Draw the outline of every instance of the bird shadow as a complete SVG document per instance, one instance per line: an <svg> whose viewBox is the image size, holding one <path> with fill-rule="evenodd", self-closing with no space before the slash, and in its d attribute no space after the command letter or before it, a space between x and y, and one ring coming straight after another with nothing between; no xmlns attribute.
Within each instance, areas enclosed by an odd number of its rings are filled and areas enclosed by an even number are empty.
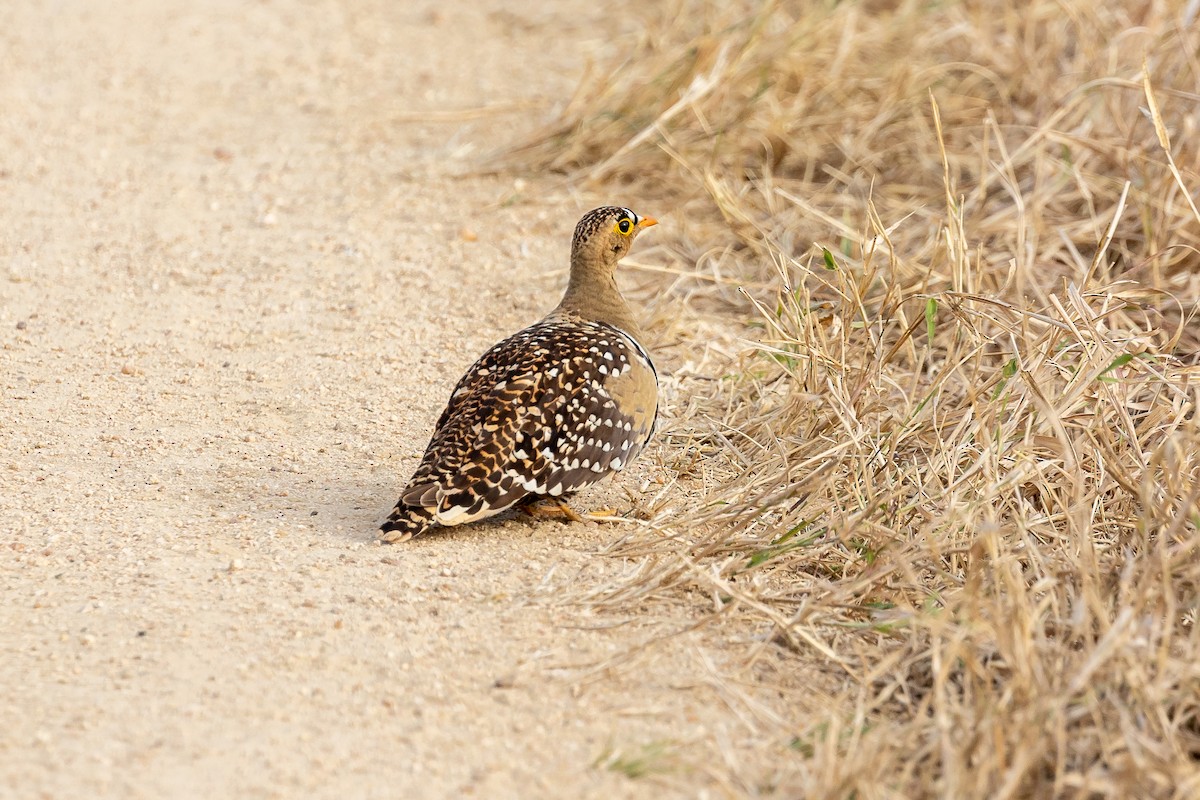
<svg viewBox="0 0 1200 800"><path fill-rule="evenodd" d="M393 481L384 477L360 482L327 478L323 480L312 475L294 474L280 481L282 492L286 493L272 511L279 521L290 527L306 529L318 537L356 543L373 543L379 539L379 527L393 507L398 489ZM515 508L493 517L460 526L438 527L399 546L408 547L435 542L453 542L467 537L482 536L517 539L525 538L548 525L560 525L560 521L533 517Z"/></svg>

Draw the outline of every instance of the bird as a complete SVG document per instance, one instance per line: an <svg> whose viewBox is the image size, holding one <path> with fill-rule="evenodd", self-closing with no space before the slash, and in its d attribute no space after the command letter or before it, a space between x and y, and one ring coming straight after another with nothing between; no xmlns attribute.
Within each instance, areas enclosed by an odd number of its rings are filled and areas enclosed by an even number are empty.
<svg viewBox="0 0 1200 800"><path fill-rule="evenodd" d="M379 538L384 543L400 543L442 526L455 526L490 517L519 505L578 520L563 498L627 467L650 440L658 417L658 377L638 322L615 282L615 268L639 234L658 222L624 207L603 206L585 213L575 228L571 245L569 278L562 300L546 317L489 348L461 377L437 423L422 459L381 528Z"/></svg>

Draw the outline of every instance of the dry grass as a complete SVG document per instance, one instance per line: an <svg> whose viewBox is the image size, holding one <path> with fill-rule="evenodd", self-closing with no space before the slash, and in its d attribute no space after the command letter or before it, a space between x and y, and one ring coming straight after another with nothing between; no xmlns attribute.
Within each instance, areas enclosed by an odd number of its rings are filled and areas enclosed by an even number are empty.
<svg viewBox="0 0 1200 800"><path fill-rule="evenodd" d="M780 646L797 679L777 678L794 705L772 709L793 737L778 740L779 763L771 776L738 774L740 790L824 797L1200 797L1200 520L1199 215L1191 195L1200 184L1198 2L782 2L714 4L684 0L663 9L623 63L589 77L559 122L515 155L525 164L588 177L671 200L687 213L677 247L707 295L743 311L759 334L731 377L696 388L694 428L713 420L706 444L719 446L735 472L694 515L655 520L665 536L626 548L647 558L636 578L608 594L618 604L699 587L723 615L750 614L772 630L746 657L749 671ZM829 693L805 699L802 680ZM735 282L774 288L737 292Z"/></svg>

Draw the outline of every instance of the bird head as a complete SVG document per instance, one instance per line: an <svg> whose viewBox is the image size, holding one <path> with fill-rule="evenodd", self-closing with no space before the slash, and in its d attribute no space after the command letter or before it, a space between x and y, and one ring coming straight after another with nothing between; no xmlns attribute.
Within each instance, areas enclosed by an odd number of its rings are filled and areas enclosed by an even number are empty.
<svg viewBox="0 0 1200 800"><path fill-rule="evenodd" d="M631 210L623 207L604 206L593 210L584 215L576 227L572 244L572 260L584 259L613 265L628 252L633 241L640 232L658 223L654 218L640 216Z"/></svg>

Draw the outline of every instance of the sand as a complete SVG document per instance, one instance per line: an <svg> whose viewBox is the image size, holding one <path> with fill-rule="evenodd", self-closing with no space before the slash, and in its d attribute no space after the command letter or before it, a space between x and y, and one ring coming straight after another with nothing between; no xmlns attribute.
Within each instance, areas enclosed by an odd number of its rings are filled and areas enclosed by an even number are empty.
<svg viewBox="0 0 1200 800"><path fill-rule="evenodd" d="M570 232L582 211L604 202L621 202L670 224L670 211L528 175L463 176L474 159L549 118L585 69L637 17L576 0L513 12L508 3L134 0L118 4L13 0L0 6L0 679L0 794L6 797L602 797L719 796L731 792L705 776L745 728L708 687L714 655L700 639L682 635L643 651L640 644L688 621L650 613L613 618L567 600L617 579L635 566L602 553L623 531L619 525L510 519L382 547L374 535L420 455L454 380L485 347L548 311L561 291ZM654 496L665 479L662 441L617 483L584 495L583 506L630 508L630 497ZM666 775L631 778L638 756Z"/></svg>

